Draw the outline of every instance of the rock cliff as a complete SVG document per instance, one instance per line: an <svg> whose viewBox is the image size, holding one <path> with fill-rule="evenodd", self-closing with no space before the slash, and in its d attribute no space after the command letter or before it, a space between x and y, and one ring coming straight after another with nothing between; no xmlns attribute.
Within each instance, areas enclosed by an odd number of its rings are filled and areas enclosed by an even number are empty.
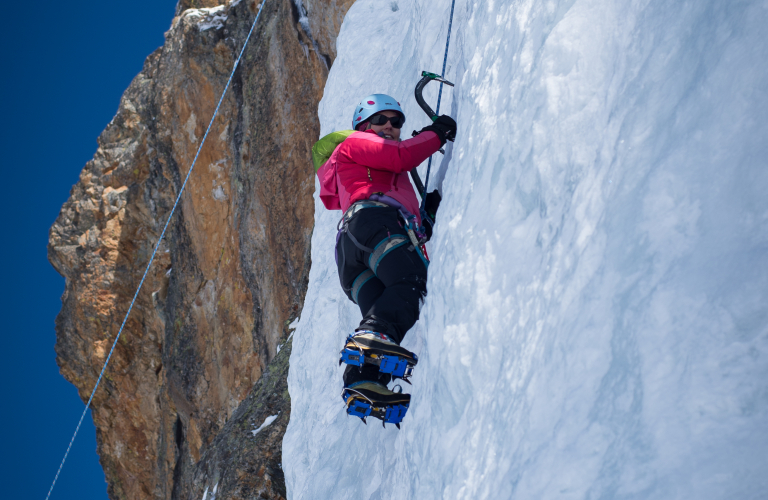
<svg viewBox="0 0 768 500"><path fill-rule="evenodd" d="M197 499L214 495L232 499L286 497L281 467L281 440L291 413L285 380L290 352L289 325L300 311L307 285L313 217L313 174L309 150L319 134L317 108L329 69L335 57L335 39L351 0L266 0L262 15L138 298L92 405L99 452L112 499ZM101 135L95 157L87 163L49 234L49 260L66 279L62 310L57 319L57 358L62 374L77 387L84 402L88 398L185 177L259 6L255 1L180 0L164 45L147 58L143 69L123 95L117 114ZM272 423L253 434L266 420Z"/></svg>

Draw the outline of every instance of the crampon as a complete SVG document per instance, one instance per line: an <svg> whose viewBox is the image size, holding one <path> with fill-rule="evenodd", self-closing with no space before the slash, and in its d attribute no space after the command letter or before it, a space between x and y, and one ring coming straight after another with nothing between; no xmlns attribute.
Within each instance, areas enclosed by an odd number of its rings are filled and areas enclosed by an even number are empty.
<svg viewBox="0 0 768 500"><path fill-rule="evenodd" d="M400 430L400 424L408 409L410 403L411 395L400 392L393 392L383 385L376 382L361 381L344 388L342 394L347 407L347 414L359 417L367 424L366 418L370 416L382 420L382 424L385 428L387 423L392 423Z"/></svg>
<svg viewBox="0 0 768 500"><path fill-rule="evenodd" d="M418 362L418 356L394 343L385 335L376 332L362 330L348 337L342 350L339 366L342 362L351 365L361 367L366 363L378 366L380 372L390 374L394 378L399 378L410 384L409 378L413 374L413 369Z"/></svg>

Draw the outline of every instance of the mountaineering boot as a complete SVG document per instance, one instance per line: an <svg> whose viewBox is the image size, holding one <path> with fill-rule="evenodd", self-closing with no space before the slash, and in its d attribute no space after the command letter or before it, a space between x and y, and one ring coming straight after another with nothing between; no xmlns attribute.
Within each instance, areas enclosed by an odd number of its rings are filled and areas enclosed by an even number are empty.
<svg viewBox="0 0 768 500"><path fill-rule="evenodd" d="M406 413L410 403L411 395L391 391L385 386L379 383L370 381L360 381L344 388L342 394L347 407L347 414L359 417L366 423L366 418L370 415L383 421L383 427L387 423L394 423L399 430L399 425Z"/></svg>
<svg viewBox="0 0 768 500"><path fill-rule="evenodd" d="M358 366L362 370L365 364L378 366L379 372L390 375L394 378L400 378L409 383L408 379L412 374L413 369L418 362L418 356L393 342L388 335L368 330L361 330L349 335L342 350L339 365L343 362L353 366Z"/></svg>

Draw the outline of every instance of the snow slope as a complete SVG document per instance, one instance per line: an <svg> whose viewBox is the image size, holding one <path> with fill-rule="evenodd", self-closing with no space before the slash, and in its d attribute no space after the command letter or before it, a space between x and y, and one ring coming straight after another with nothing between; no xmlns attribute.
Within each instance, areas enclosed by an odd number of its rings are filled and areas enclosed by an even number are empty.
<svg viewBox="0 0 768 500"><path fill-rule="evenodd" d="M689 2L654 0L457 1L447 78L458 85L444 92L443 106L459 123L457 140L437 176L444 198L433 239L427 303L403 345L419 354L411 408L400 431L345 416L338 354L345 336L359 323L360 313L341 291L332 255L339 212L327 212L317 198L309 290L293 343L289 383L293 408L282 455L290 499L755 499L768 497L768 118L768 1L704 0ZM349 128L355 102L368 93L383 92L399 97L408 116L404 136L428 123L412 95L421 70L441 71L450 0L358 0L347 14L338 39L338 51L319 111L323 133ZM432 83L425 94L434 107L437 86Z"/></svg>

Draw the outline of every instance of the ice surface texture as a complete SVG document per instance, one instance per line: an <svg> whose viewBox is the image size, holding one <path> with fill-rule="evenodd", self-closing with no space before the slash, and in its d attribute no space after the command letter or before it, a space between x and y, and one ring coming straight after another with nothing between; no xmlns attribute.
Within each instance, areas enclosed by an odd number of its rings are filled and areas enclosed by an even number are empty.
<svg viewBox="0 0 768 500"><path fill-rule="evenodd" d="M332 252L339 212L328 212L317 199L309 290L294 340L289 381L293 409L282 452L290 499L756 499L768 496L768 61L766 1L561 0L457 1L447 78L458 85L444 91L442 108L458 120L457 140L434 176L444 195L430 252L429 294L420 319L403 344L421 357L413 381L411 407L400 432L347 417L340 397L342 368L336 363L344 339L361 318L340 290ZM412 95L421 70L441 71L450 0L385 1L358 0L347 14L338 39L338 51L319 110L323 134L346 128L357 99L374 91L398 96L408 116L404 136L429 123ZM434 106L438 86L432 83L424 95Z"/></svg>

